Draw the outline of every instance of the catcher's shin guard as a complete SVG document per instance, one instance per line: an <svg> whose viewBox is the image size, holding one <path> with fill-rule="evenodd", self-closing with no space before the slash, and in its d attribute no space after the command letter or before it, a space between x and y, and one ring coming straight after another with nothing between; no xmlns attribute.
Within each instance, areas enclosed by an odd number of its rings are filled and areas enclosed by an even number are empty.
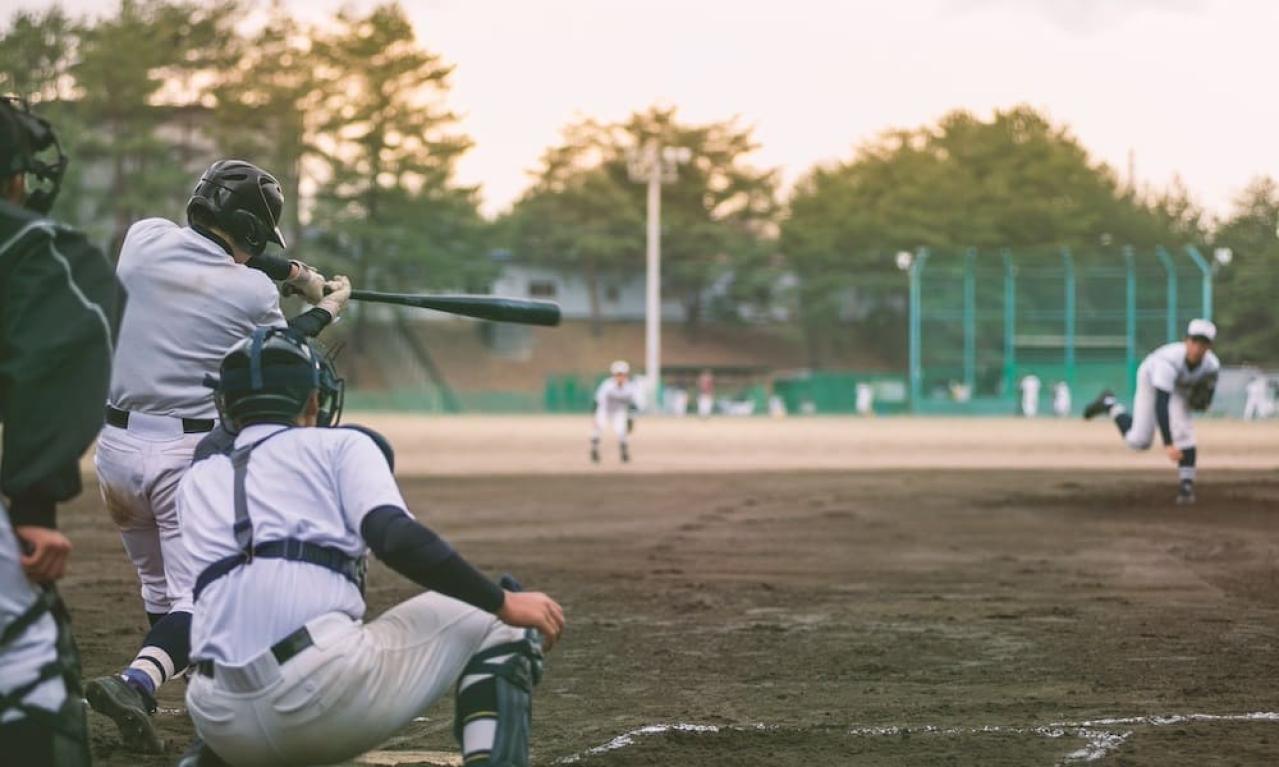
<svg viewBox="0 0 1279 767"><path fill-rule="evenodd" d="M542 679L543 663L540 633L526 629L523 639L486 648L473 656L464 669L458 683L454 729L466 767L527 767L529 763L529 743L531 727L531 689ZM520 590L517 581L505 575L501 584L509 590Z"/></svg>

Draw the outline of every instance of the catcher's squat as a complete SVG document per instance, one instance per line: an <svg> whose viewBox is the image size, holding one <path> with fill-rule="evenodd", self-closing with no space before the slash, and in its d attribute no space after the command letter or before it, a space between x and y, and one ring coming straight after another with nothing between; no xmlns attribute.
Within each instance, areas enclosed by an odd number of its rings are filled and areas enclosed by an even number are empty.
<svg viewBox="0 0 1279 767"><path fill-rule="evenodd" d="M610 365L610 377L601 382L594 396L590 455L592 462L598 463L600 459L599 446L602 432L610 427L618 438L621 462L629 462L628 436L633 426L633 416L637 408L637 388L629 378L629 364L619 359Z"/></svg>
<svg viewBox="0 0 1279 767"><path fill-rule="evenodd" d="M52 584L64 576L73 546L58 528L56 506L81 493L79 460L101 427L101 402L106 393L118 310L123 301L108 261L81 233L45 217L59 189L66 162L50 124L17 99L0 98L0 329L0 419L4 423L0 484L6 502L0 505L0 764L81 767L90 763L89 742L79 682L79 664L66 616Z"/></svg>
<svg viewBox="0 0 1279 767"><path fill-rule="evenodd" d="M1179 481L1178 503L1187 504L1195 502L1196 450L1191 411L1205 411L1211 404L1220 368L1219 360L1211 350L1216 334L1215 325L1208 320L1196 319L1190 322L1184 340L1159 347L1145 358L1138 369L1132 413L1127 412L1110 391L1105 391L1085 408L1084 417L1090 419L1104 413L1114 420L1129 447L1139 450L1148 449L1152 443L1156 425L1169 458L1178 465Z"/></svg>
<svg viewBox="0 0 1279 767"><path fill-rule="evenodd" d="M343 309L351 287L343 277L327 283L309 267L263 252L269 243L285 246L277 225L285 200L274 177L246 162L225 159L212 165L199 180L187 205L187 228L161 218L144 219L129 227L116 271L130 298L117 345L115 367L95 462L103 499L141 580L141 593L151 627L138 654L121 675L90 680L85 691L92 708L116 720L127 748L158 753L163 748L149 718L157 688L188 665L191 569L186 557L174 503L177 484L190 464L197 442L215 427L217 413L205 377L215 373L226 350L258 326L285 326L273 278L284 280L317 306L287 322L304 334L316 335Z"/></svg>
<svg viewBox="0 0 1279 767"><path fill-rule="evenodd" d="M314 765L347 760L383 742L457 684L455 731L467 765L527 765L531 689L541 674L543 638L549 648L564 628L563 610L546 594L503 590L479 573L445 542L410 516L391 471L390 458L364 430L320 427L333 423L331 380L317 354L290 330L261 329L229 351L221 368L218 401L223 420L238 432L230 451L197 460L179 485L178 506L185 539L197 572L192 638L194 672L187 693L188 709L203 743L195 746L181 764ZM365 623L362 585L366 547L392 568L430 590Z"/></svg>

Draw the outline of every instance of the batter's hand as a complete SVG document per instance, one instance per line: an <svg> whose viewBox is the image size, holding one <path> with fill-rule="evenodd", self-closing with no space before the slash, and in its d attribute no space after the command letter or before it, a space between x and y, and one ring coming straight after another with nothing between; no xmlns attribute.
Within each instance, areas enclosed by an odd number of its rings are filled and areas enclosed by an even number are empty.
<svg viewBox="0 0 1279 767"><path fill-rule="evenodd" d="M315 305L319 308L326 310L335 318L339 316L348 303L352 290L349 278L342 275L338 275L324 284L325 296Z"/></svg>
<svg viewBox="0 0 1279 767"><path fill-rule="evenodd" d="M14 527L14 532L22 543L24 552L20 557L20 563L28 578L36 583L45 584L51 583L63 577L72 547L70 540L58 530L36 526L24 525Z"/></svg>
<svg viewBox="0 0 1279 767"><path fill-rule="evenodd" d="M324 295L325 281L323 276L311 266L299 261L291 261L295 269L295 274L284 282L286 286L302 296L309 304L316 305L323 301Z"/></svg>
<svg viewBox="0 0 1279 767"><path fill-rule="evenodd" d="M1183 457L1183 452L1174 445L1167 445L1165 448L1166 453L1172 462L1179 463Z"/></svg>
<svg viewBox="0 0 1279 767"><path fill-rule="evenodd" d="M540 592L517 592L507 591L505 600L501 609L497 612L497 617L505 623L518 628L533 628L541 632L543 639L543 649L549 651L557 641L565 626L563 609L549 596Z"/></svg>

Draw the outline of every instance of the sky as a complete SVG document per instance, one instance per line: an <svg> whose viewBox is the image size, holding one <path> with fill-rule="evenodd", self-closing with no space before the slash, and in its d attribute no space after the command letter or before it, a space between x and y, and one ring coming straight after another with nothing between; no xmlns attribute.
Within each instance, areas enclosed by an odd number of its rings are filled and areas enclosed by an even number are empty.
<svg viewBox="0 0 1279 767"><path fill-rule="evenodd" d="M1096 159L1109 163L1126 178L1131 152L1138 184L1162 189L1179 175L1197 201L1213 214L1228 214L1231 201L1256 175L1279 175L1279 2L1262 0L648 0L404 0L422 44L456 67L449 104L463 116L460 126L477 144L459 164L459 181L481 185L486 214L505 210L526 186L543 150L559 140L562 126L582 116L614 121L652 105L676 106L683 120L701 122L734 118L753 129L761 148L750 160L760 167L779 168L788 185L816 164L850 159L858 145L889 129L924 125L959 107L987 117L995 109L1028 103L1069 127ZM301 17L319 17L343 5L336 0L285 0ZM118 0L68 0L62 4L73 12L104 13ZM20 7L41 8L48 2L17 0Z"/></svg>

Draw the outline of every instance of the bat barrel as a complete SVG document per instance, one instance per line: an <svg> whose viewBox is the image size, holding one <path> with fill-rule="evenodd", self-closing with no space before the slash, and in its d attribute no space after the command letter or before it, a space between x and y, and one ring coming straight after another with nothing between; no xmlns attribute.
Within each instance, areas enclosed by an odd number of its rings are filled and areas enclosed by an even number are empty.
<svg viewBox="0 0 1279 767"><path fill-rule="evenodd" d="M404 294L362 290L352 290L351 299L425 308L492 321L547 326L559 325L561 317L560 305L550 301L484 295L428 294Z"/></svg>

